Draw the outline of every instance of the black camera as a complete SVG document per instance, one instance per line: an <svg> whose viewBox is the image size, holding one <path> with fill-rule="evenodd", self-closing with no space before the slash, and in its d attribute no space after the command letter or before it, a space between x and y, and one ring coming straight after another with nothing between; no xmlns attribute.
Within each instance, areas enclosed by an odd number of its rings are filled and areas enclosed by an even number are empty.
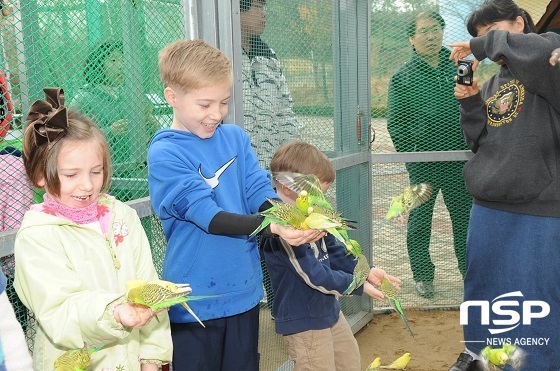
<svg viewBox="0 0 560 371"><path fill-rule="evenodd" d="M471 60L459 59L457 69L457 83L463 85L467 85L471 86L473 83L473 69L472 71L473 61Z"/></svg>

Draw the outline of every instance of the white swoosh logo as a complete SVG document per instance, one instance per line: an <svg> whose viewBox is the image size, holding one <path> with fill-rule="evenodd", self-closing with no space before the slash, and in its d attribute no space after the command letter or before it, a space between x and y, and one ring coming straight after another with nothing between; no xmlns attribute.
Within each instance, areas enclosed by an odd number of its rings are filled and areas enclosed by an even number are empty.
<svg viewBox="0 0 560 371"><path fill-rule="evenodd" d="M207 178L202 174L201 169L201 165L199 165L198 171L201 176L204 180L206 184L210 186L212 189L216 188L219 184L219 178L222 174L235 160L237 156L235 156L216 171L214 176L210 178Z"/></svg>

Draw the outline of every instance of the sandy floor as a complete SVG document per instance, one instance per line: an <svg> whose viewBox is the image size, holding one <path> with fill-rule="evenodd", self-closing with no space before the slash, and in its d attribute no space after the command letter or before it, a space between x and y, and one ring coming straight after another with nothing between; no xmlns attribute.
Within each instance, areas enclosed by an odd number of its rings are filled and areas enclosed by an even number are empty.
<svg viewBox="0 0 560 371"><path fill-rule="evenodd" d="M370 322L355 335L360 348L362 369L365 370L370 363L377 357L381 357L382 365L388 365L406 352L411 353L411 360L406 370L411 371L447 371L464 348L461 342L463 338L462 329L459 323L459 310L415 310L409 309L404 312L415 335L414 339L409 333L399 316L394 312L387 314L376 314ZM265 308L261 308L261 337L259 341L259 345L261 356L261 365L260 369L264 371L275 370L287 371L292 369L287 361L288 357L286 347L282 337L274 333L274 322L270 318L270 312Z"/></svg>
<svg viewBox="0 0 560 371"><path fill-rule="evenodd" d="M459 324L459 310L409 310L405 313L412 329L415 334L414 338L409 334L397 313L376 315L370 323L356 334L356 338L359 344L361 355L361 362L363 371L377 357L381 357L382 365L388 365L406 352L411 353L411 360L406 370L413 371L433 371L446 370L453 364L464 347L460 341L463 339L461 326Z"/></svg>

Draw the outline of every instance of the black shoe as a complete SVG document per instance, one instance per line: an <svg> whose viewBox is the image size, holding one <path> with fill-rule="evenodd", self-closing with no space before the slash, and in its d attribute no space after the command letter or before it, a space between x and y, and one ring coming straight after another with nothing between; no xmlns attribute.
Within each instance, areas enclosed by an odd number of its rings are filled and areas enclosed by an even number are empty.
<svg viewBox="0 0 560 371"><path fill-rule="evenodd" d="M434 296L434 289L433 282L429 281L418 281L415 286L416 290L420 296L424 297L425 298L430 298Z"/></svg>
<svg viewBox="0 0 560 371"><path fill-rule="evenodd" d="M485 369L482 362L477 360L473 360L473 358L469 353L464 352L459 355L457 360L451 367L448 371L484 371Z"/></svg>

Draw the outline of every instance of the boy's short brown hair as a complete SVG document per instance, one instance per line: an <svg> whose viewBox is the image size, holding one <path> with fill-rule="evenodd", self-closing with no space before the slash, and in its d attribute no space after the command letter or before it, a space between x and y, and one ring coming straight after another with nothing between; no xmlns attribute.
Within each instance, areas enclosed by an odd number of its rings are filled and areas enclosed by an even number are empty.
<svg viewBox="0 0 560 371"><path fill-rule="evenodd" d="M201 40L179 40L168 45L159 52L159 59L158 63L160 72L161 79L165 88L169 87L182 90L184 92L191 90L214 85L228 81L233 81L232 68L232 64L228 57L220 50L208 44Z"/></svg>
<svg viewBox="0 0 560 371"><path fill-rule="evenodd" d="M284 144L277 149L271 160L270 169L271 173L286 172L291 172L305 174L312 174L316 175L320 182L330 184L334 182L335 178L335 171L328 157L321 151L311 144L303 141L295 141Z"/></svg>

